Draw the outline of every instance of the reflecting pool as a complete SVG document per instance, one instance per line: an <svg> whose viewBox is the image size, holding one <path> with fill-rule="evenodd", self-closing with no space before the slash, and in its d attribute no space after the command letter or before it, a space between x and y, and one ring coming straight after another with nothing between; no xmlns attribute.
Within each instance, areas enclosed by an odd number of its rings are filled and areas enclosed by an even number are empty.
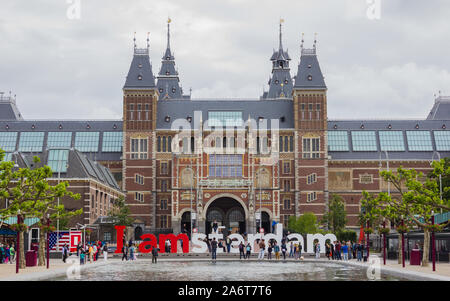
<svg viewBox="0 0 450 301"><path fill-rule="evenodd" d="M366 273L367 269L330 262L282 262L270 261L258 262L252 261L248 262L242 261L219 261L215 262L201 261L162 261L152 265L151 260L125 261L112 261L108 264L90 268L81 271L79 281L155 281L198 281L202 280L219 281L263 281L267 280L276 281L330 281L334 280L343 281L365 281L369 280ZM381 281L409 280L405 278L395 277L381 273ZM65 276L48 280L72 280Z"/></svg>

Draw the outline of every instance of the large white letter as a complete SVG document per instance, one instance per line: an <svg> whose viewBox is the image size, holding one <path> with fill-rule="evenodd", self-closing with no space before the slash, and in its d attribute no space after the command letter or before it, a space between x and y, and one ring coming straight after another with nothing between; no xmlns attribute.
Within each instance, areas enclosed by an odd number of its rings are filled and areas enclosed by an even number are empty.
<svg viewBox="0 0 450 301"><path fill-rule="evenodd" d="M212 233L207 236L212 240L215 237L218 244L219 240L223 238L223 234ZM221 248L217 247L216 253L223 253L223 248Z"/></svg>
<svg viewBox="0 0 450 301"><path fill-rule="evenodd" d="M302 235L295 233L287 235L287 239L290 241L294 241L294 245L295 243L295 239L301 244L303 249L302 250L304 251L305 244L304 243L304 239ZM289 253L291 249L290 244L290 242L286 242L287 246L287 253Z"/></svg>
<svg viewBox="0 0 450 301"><path fill-rule="evenodd" d="M242 243L240 242L245 243L243 237L239 234L236 233L229 235L229 237L232 242L231 243L231 247L230 252L233 253L239 253L239 244ZM237 241L233 241L233 239L237 239ZM235 247L236 246L238 247Z"/></svg>
<svg viewBox="0 0 450 301"><path fill-rule="evenodd" d="M256 252L255 249L255 242L257 239L261 239L261 234L259 233L255 234L248 234L247 237L247 242L250 243L252 253Z"/></svg>
<svg viewBox="0 0 450 301"><path fill-rule="evenodd" d="M206 253L208 249L207 246L207 244L203 241L206 237L206 235L202 233L194 233L192 236L192 245L193 243L192 252L195 253Z"/></svg>
<svg viewBox="0 0 450 301"><path fill-rule="evenodd" d="M320 234L307 234L307 245L308 253L313 253L313 243L315 239L318 239L320 246L320 253L325 253L325 243L326 239L330 239L331 242L337 241L337 239L335 235L333 234L328 234L324 235Z"/></svg>

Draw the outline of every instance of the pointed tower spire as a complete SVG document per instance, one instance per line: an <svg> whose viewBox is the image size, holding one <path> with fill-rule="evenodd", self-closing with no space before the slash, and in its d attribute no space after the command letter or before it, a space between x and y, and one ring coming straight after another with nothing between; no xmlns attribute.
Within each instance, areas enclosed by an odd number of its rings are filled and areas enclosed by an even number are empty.
<svg viewBox="0 0 450 301"><path fill-rule="evenodd" d="M133 37L134 49L136 49L137 48L136 43L136 32L134 32L134 39Z"/></svg>
<svg viewBox="0 0 450 301"><path fill-rule="evenodd" d="M149 45L149 38L150 32L147 32L147 41L146 39L147 43L147 48L149 51L150 46Z"/></svg>
<svg viewBox="0 0 450 301"><path fill-rule="evenodd" d="M143 88L147 89L155 87L155 82L150 61L149 54L149 37L147 34L147 48L137 48L136 41L136 33L134 33L134 39L133 37L134 45L133 57L127 77L125 82L124 89L130 89Z"/></svg>
<svg viewBox="0 0 450 301"><path fill-rule="evenodd" d="M263 92L262 99L271 98L269 99L286 98L291 98L292 94L292 89L293 85L290 73L289 62L291 59L289 56L288 52L283 49L282 38L282 23L284 23L284 19L281 18L279 25L279 50L274 52L271 58L272 64L272 75L269 81L269 88L268 92Z"/></svg>
<svg viewBox="0 0 450 301"><path fill-rule="evenodd" d="M170 25L172 19L168 18L167 23L167 47L164 54L160 71L158 75L157 87L159 92L159 99L169 100L172 99L182 99L189 98L189 96L183 96L181 87L179 81L178 72L175 67L175 58L170 48Z"/></svg>

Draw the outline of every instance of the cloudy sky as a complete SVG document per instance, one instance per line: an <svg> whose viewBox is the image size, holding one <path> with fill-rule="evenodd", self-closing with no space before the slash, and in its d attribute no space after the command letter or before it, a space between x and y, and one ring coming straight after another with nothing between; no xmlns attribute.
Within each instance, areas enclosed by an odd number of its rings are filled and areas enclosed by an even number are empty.
<svg viewBox="0 0 450 301"><path fill-rule="evenodd" d="M440 89L443 94L450 94L450 21L450 2L445 0L416 1L380 0L379 19L375 19L378 10L368 12L368 0L244 0L169 0L161 1L139 0L19 0L9 1L3 0L0 11L0 90L17 94L17 105L26 119L116 119L122 116L122 87L132 58L133 32L137 32L138 47L145 47L146 32L150 32L151 58L154 74L158 72L162 55L166 45L166 20L171 17L171 42L184 91L188 92L192 86L192 98L222 98L227 97L258 98L267 84L271 70L270 56L278 44L278 25L281 16L284 20L283 43L291 57L291 75L295 75L299 59L301 32L305 32L305 47L312 46L315 31L318 35L318 56L328 89L328 114L330 119L357 118L425 118L434 103L434 96ZM73 5L80 1L80 19L74 14Z"/></svg>

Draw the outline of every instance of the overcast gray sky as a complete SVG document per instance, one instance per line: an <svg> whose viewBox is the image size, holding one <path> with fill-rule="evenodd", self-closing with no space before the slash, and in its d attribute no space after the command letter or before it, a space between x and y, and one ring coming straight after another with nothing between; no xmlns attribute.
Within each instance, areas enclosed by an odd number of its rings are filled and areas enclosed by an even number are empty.
<svg viewBox="0 0 450 301"><path fill-rule="evenodd" d="M301 32L305 32L305 47L311 47L316 31L318 35L318 56L328 89L328 115L330 119L381 118L425 118L434 103L434 93L450 94L450 21L450 2L445 0L415 1L381 0L380 19L370 19L367 14L368 7L367 0L276 0L178 0L153 1L139 0L80 0L80 19L68 19L67 11L75 0L2 0L0 8L0 90L17 94L18 107L26 119L114 119L122 117L122 89L132 56L133 32L137 32L138 47L145 47L146 32L150 32L150 51L154 75L158 72L162 55L166 45L166 21L171 16L171 45L185 93L192 87L192 98L218 98L229 97L258 98L267 84L271 70L270 56L278 44L278 25L281 16L285 21L283 27L283 42L291 57L291 75L295 76L300 55Z"/></svg>

